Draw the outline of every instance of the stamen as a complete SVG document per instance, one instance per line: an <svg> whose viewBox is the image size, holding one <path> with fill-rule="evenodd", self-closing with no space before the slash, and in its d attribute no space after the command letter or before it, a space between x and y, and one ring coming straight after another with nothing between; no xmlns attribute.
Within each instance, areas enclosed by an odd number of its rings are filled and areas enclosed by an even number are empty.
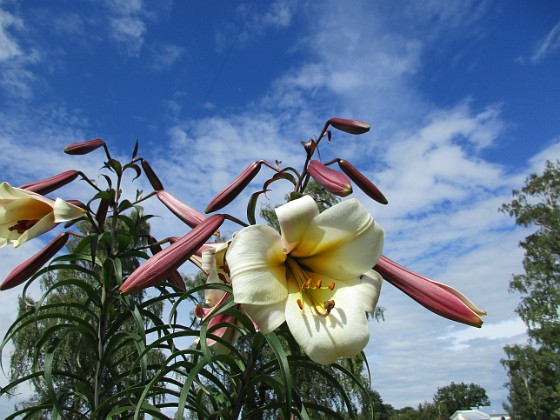
<svg viewBox="0 0 560 420"><path fill-rule="evenodd" d="M288 257L286 261L287 270L288 269L297 283L301 292L301 299L297 299L297 305L303 313L303 300L313 308L313 310L317 316L324 317L328 316L331 311L334 307L334 300L330 300L320 303L322 302L317 301L313 293L313 290L322 289L327 289L322 286L322 281L321 279L314 281L307 274L298 263L297 261ZM334 290L334 281L327 287L331 290Z"/></svg>
<svg viewBox="0 0 560 420"><path fill-rule="evenodd" d="M16 230L19 234L23 234L26 231L33 227L39 220L35 219L33 220L20 220L14 225L8 228L11 232L12 231Z"/></svg>

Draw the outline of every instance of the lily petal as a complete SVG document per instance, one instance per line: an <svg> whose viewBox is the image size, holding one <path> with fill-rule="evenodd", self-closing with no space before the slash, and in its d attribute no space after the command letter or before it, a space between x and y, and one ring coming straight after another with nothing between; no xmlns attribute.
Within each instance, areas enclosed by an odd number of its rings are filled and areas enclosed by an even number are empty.
<svg viewBox="0 0 560 420"><path fill-rule="evenodd" d="M231 279L236 278L232 283L235 301L242 304L247 303L258 305L264 305L278 302L285 299L287 295L286 274L286 269L283 263L286 258L282 248L280 235L271 227L262 225L253 225L243 229L233 238L227 254L227 259L229 266Z"/></svg>
<svg viewBox="0 0 560 420"><path fill-rule="evenodd" d="M53 211L54 209L54 222L56 223L67 222L65 221L73 220L81 216L87 212L84 209L67 202L59 198L57 198L54 204Z"/></svg>
<svg viewBox="0 0 560 420"><path fill-rule="evenodd" d="M382 228L376 224L371 216L357 200L351 199L326 210L311 221L305 233L305 240L300 242L290 254L315 273L326 274L338 280L347 280L357 277L370 269L373 261L377 261L382 252L384 234Z"/></svg>
<svg viewBox="0 0 560 420"><path fill-rule="evenodd" d="M265 334L272 332L285 322L285 312L286 300L284 300L268 305L260 305L242 304L243 309L258 327L258 330Z"/></svg>
<svg viewBox="0 0 560 420"><path fill-rule="evenodd" d="M282 234L282 243L286 253L290 253L294 248L298 246L305 234L308 226L319 213L317 205L313 199L309 196L304 196L279 207L275 211L278 219Z"/></svg>
<svg viewBox="0 0 560 420"><path fill-rule="evenodd" d="M332 295L336 303L328 316L324 317L314 316L312 307L307 302L303 302L303 314L297 302L301 295L299 289L291 282L285 311L286 321L291 332L295 339L311 360L323 364L330 364L342 357L353 357L365 348L369 339L369 330L364 308L352 301L351 297L356 297L354 293L341 291Z"/></svg>

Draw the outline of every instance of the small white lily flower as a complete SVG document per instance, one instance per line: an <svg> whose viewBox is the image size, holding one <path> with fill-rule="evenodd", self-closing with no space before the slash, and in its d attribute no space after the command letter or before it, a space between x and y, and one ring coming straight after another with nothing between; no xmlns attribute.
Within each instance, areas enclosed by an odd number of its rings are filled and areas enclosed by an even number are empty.
<svg viewBox="0 0 560 420"><path fill-rule="evenodd" d="M369 339L369 330L366 313L375 311L382 283L381 275L371 269L381 255L383 243L383 231L359 202L354 199L339 203L320 214L316 204L311 197L305 196L279 207L276 211L281 229L281 235L269 226L255 225L244 228L233 238L226 255L235 302L242 304L243 308L265 334L274 330L286 321L293 336L308 356L316 362L324 364L334 363L339 357L351 357L363 350Z"/></svg>
<svg viewBox="0 0 560 420"><path fill-rule="evenodd" d="M42 234L52 229L59 223L75 219L85 214L85 210L59 198L54 200L24 189L14 188L4 181L0 186L0 248L10 243L16 248L29 240Z"/></svg>

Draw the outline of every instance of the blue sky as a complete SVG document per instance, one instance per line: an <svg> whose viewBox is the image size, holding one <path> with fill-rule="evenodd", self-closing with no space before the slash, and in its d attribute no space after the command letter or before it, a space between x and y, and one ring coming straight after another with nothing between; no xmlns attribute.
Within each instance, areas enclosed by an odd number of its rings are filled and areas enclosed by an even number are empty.
<svg viewBox="0 0 560 420"><path fill-rule="evenodd" d="M495 1L355 2L281 0L268 2L90 1L0 1L0 141L3 178L15 186L77 167L95 178L103 157L94 153L83 158L64 156L60 150L70 142L102 137L117 156L128 156L138 138L141 154L151 162L169 191L201 211L214 195L255 159L280 160L286 165L302 165L301 141L318 134L325 120L334 116L359 119L373 124L371 133L356 138L340 133L320 150L325 160L338 156L349 160L376 183L390 200L384 208L357 194L386 232L384 254L408 267L462 290L489 314L481 331L454 324L426 311L386 283L379 302L386 310L386 322L371 325L371 341L366 349L375 386L385 402L401 407L431 399L437 388L455 382L474 382L484 387L495 405L506 401L505 374L499 362L504 344L524 342L523 325L514 313L519 297L507 292L511 274L521 271L522 253L517 244L528 232L497 211L530 172L541 171L545 160L560 158L560 3L553 1ZM41 248L44 242L37 239L16 250L6 247L0 251L0 275L5 276L13 266ZM17 290L0 294L0 334L13 319ZM160 236L183 233L185 228L166 214L155 229ZM59 190L63 198L88 198L81 183ZM229 213L243 217L244 199L227 207ZM267 177L263 172L250 186L247 194L259 188ZM146 202L147 212L166 213L157 202ZM286 191L275 191L270 198L278 202ZM11 401L2 400L0 407L11 406ZM136 185L148 190L143 180Z"/></svg>

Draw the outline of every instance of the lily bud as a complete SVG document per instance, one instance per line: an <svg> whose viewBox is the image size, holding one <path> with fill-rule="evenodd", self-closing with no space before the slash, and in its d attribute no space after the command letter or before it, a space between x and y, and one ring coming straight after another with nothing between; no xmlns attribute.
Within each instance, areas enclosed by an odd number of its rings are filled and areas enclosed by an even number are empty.
<svg viewBox="0 0 560 420"><path fill-rule="evenodd" d="M62 232L45 247L39 252L19 265L11 271L0 286L0 290L6 290L12 288L21 284L29 279L65 245L69 237L69 232Z"/></svg>
<svg viewBox="0 0 560 420"><path fill-rule="evenodd" d="M179 290L186 291L186 287L182 277L178 271L174 270L168 278L167 280L172 284L178 288ZM158 242L151 236L149 236L148 240L150 244L149 245L150 250L152 253L152 255L156 255L158 253L164 251Z"/></svg>
<svg viewBox="0 0 560 420"><path fill-rule="evenodd" d="M326 122L333 127L339 130L343 131L347 133L356 135L363 134L369 131L371 127L367 124L363 122L356 120L337 118L332 118Z"/></svg>
<svg viewBox="0 0 560 420"><path fill-rule="evenodd" d="M353 192L349 178L344 174L326 166L316 160L312 160L309 165L308 170L310 175L323 187L332 194L343 197L347 196Z"/></svg>
<svg viewBox="0 0 560 420"><path fill-rule="evenodd" d="M87 141L75 143L68 146L64 149L64 153L72 155L82 155L87 154L105 145L105 142L101 139L95 139Z"/></svg>
<svg viewBox="0 0 560 420"><path fill-rule="evenodd" d="M103 231L106 218L108 211L110 203L111 204L110 200L104 198L100 200L100 201L95 217L99 231Z"/></svg>
<svg viewBox="0 0 560 420"><path fill-rule="evenodd" d="M221 225L225 219L223 215L217 214L211 216L201 223L190 232L162 251L153 256L136 269L120 287L120 293L128 293L141 290L154 285L166 278L194 254L198 248L208 240Z"/></svg>
<svg viewBox="0 0 560 420"><path fill-rule="evenodd" d="M378 202L382 204L388 204L388 201L378 188L352 165L347 161L339 159L338 164L344 173L365 193L371 198Z"/></svg>
<svg viewBox="0 0 560 420"><path fill-rule="evenodd" d="M479 309L467 298L456 290L444 284L436 282L428 278L413 272L399 265L386 257L381 256L374 268L383 278L408 295L429 310L441 316L454 321L480 328L484 321L479 317L487 313Z"/></svg>
<svg viewBox="0 0 560 420"><path fill-rule="evenodd" d="M154 190L159 191L164 189L163 185L159 178L154 171L150 165L145 159L141 159L141 163L145 174L154 189Z"/></svg>
<svg viewBox="0 0 560 420"><path fill-rule="evenodd" d="M222 314L214 315L225 303L232 293L223 292L219 292L222 297L210 308L204 308L199 305L195 305L195 315L203 322L208 322L207 329L214 329L211 333L216 336L221 338L231 344L234 344L239 336L239 332L236 326L240 323L234 316ZM209 338L208 338L206 342L208 346L215 346L216 350L222 352L227 352L228 348L217 342ZM215 328L216 325L224 323L232 325L230 326L223 326ZM236 305L237 309L239 309L241 305ZM197 338L194 342L198 342Z"/></svg>
<svg viewBox="0 0 560 420"><path fill-rule="evenodd" d="M262 163L260 160L251 164L229 185L216 196L206 208L205 213L211 213L224 207L236 198L258 173Z"/></svg>
<svg viewBox="0 0 560 420"><path fill-rule="evenodd" d="M38 181L22 185L18 188L34 192L41 195L45 195L67 184L72 181L78 176L79 172L75 170L68 170L52 177Z"/></svg>
<svg viewBox="0 0 560 420"><path fill-rule="evenodd" d="M176 198L165 190L160 190L156 193L159 200L176 216L190 227L193 228L197 226L206 219L205 215L193 209L187 205L183 203Z"/></svg>

